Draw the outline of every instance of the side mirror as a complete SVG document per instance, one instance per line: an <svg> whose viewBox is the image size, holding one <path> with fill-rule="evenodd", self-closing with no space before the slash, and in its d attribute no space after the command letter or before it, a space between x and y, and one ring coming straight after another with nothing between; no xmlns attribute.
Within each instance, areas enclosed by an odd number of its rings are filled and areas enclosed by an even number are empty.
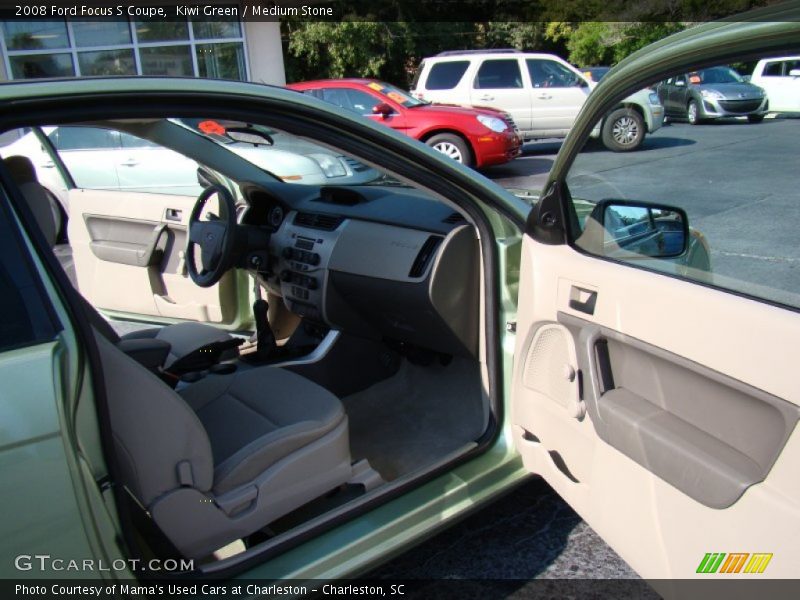
<svg viewBox="0 0 800 600"><path fill-rule="evenodd" d="M372 110L373 114L379 115L385 119L389 117L393 113L393 109L389 104L385 103L380 103L375 105Z"/></svg>
<svg viewBox="0 0 800 600"><path fill-rule="evenodd" d="M678 87L685 87L686 85L686 81L682 79L677 79L674 81L674 85Z"/></svg>
<svg viewBox="0 0 800 600"><path fill-rule="evenodd" d="M632 201L616 200L604 200L599 203L592 212L592 218L599 220L603 228L603 255L630 258L675 258L686 252L690 239L687 213L683 210L676 207Z"/></svg>
<svg viewBox="0 0 800 600"><path fill-rule="evenodd" d="M794 77L800 77L800 69L791 69L789 72L789 76Z"/></svg>
<svg viewBox="0 0 800 600"><path fill-rule="evenodd" d="M751 77L753 77L749 74L742 76L742 80L747 83L748 83L751 81Z"/></svg>

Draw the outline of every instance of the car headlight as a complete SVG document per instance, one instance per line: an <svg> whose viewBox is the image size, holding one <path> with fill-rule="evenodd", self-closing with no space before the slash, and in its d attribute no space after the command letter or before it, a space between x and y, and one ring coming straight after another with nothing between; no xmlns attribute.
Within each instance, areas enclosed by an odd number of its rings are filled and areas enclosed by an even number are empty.
<svg viewBox="0 0 800 600"><path fill-rule="evenodd" d="M724 95L714 90L702 90L700 93L703 98L719 100L723 99Z"/></svg>
<svg viewBox="0 0 800 600"><path fill-rule="evenodd" d="M307 156L316 162L324 173L326 177L330 178L337 177L342 177L347 175L347 171L344 165L337 157L326 154L309 154Z"/></svg>
<svg viewBox="0 0 800 600"><path fill-rule="evenodd" d="M485 115L478 115L477 120L486 127L494 132L501 133L507 130L508 126L506 122L499 118Z"/></svg>
<svg viewBox="0 0 800 600"><path fill-rule="evenodd" d="M656 92L651 92L648 96L649 102L651 105L656 106L660 106L661 104L660 100Z"/></svg>

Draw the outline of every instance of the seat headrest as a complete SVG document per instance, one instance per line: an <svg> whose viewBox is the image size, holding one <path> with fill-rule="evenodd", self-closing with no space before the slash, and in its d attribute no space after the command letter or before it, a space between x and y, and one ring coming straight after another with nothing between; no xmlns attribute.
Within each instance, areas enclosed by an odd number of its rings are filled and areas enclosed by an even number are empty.
<svg viewBox="0 0 800 600"><path fill-rule="evenodd" d="M20 155L15 155L4 159L5 165L14 181L19 185L38 181L34 165L28 157Z"/></svg>

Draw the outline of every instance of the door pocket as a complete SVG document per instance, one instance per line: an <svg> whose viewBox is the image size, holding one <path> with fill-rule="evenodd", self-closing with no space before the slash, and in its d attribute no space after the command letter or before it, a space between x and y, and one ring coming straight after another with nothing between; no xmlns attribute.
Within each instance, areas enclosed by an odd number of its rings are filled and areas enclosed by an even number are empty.
<svg viewBox="0 0 800 600"><path fill-rule="evenodd" d="M600 438L654 474L704 505L714 508L726 508L735 503L749 487L765 479L800 417L800 409L795 405L693 362L636 339L565 313L559 313L558 318L577 340L578 363L586 379L584 397L588 414Z"/></svg>

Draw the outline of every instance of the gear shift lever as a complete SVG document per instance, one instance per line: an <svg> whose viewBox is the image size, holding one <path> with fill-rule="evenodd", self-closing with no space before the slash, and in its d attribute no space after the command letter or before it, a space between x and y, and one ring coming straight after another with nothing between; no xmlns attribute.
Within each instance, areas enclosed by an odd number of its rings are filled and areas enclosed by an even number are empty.
<svg viewBox="0 0 800 600"><path fill-rule="evenodd" d="M258 279L259 268L261 265L261 259L255 256L252 262L255 269L254 282L254 294L256 299L253 304L253 312L256 328L256 356L261 361L266 361L270 359L275 355L277 348L275 337L268 320L268 310L269 306L266 300L263 299L261 288Z"/></svg>

